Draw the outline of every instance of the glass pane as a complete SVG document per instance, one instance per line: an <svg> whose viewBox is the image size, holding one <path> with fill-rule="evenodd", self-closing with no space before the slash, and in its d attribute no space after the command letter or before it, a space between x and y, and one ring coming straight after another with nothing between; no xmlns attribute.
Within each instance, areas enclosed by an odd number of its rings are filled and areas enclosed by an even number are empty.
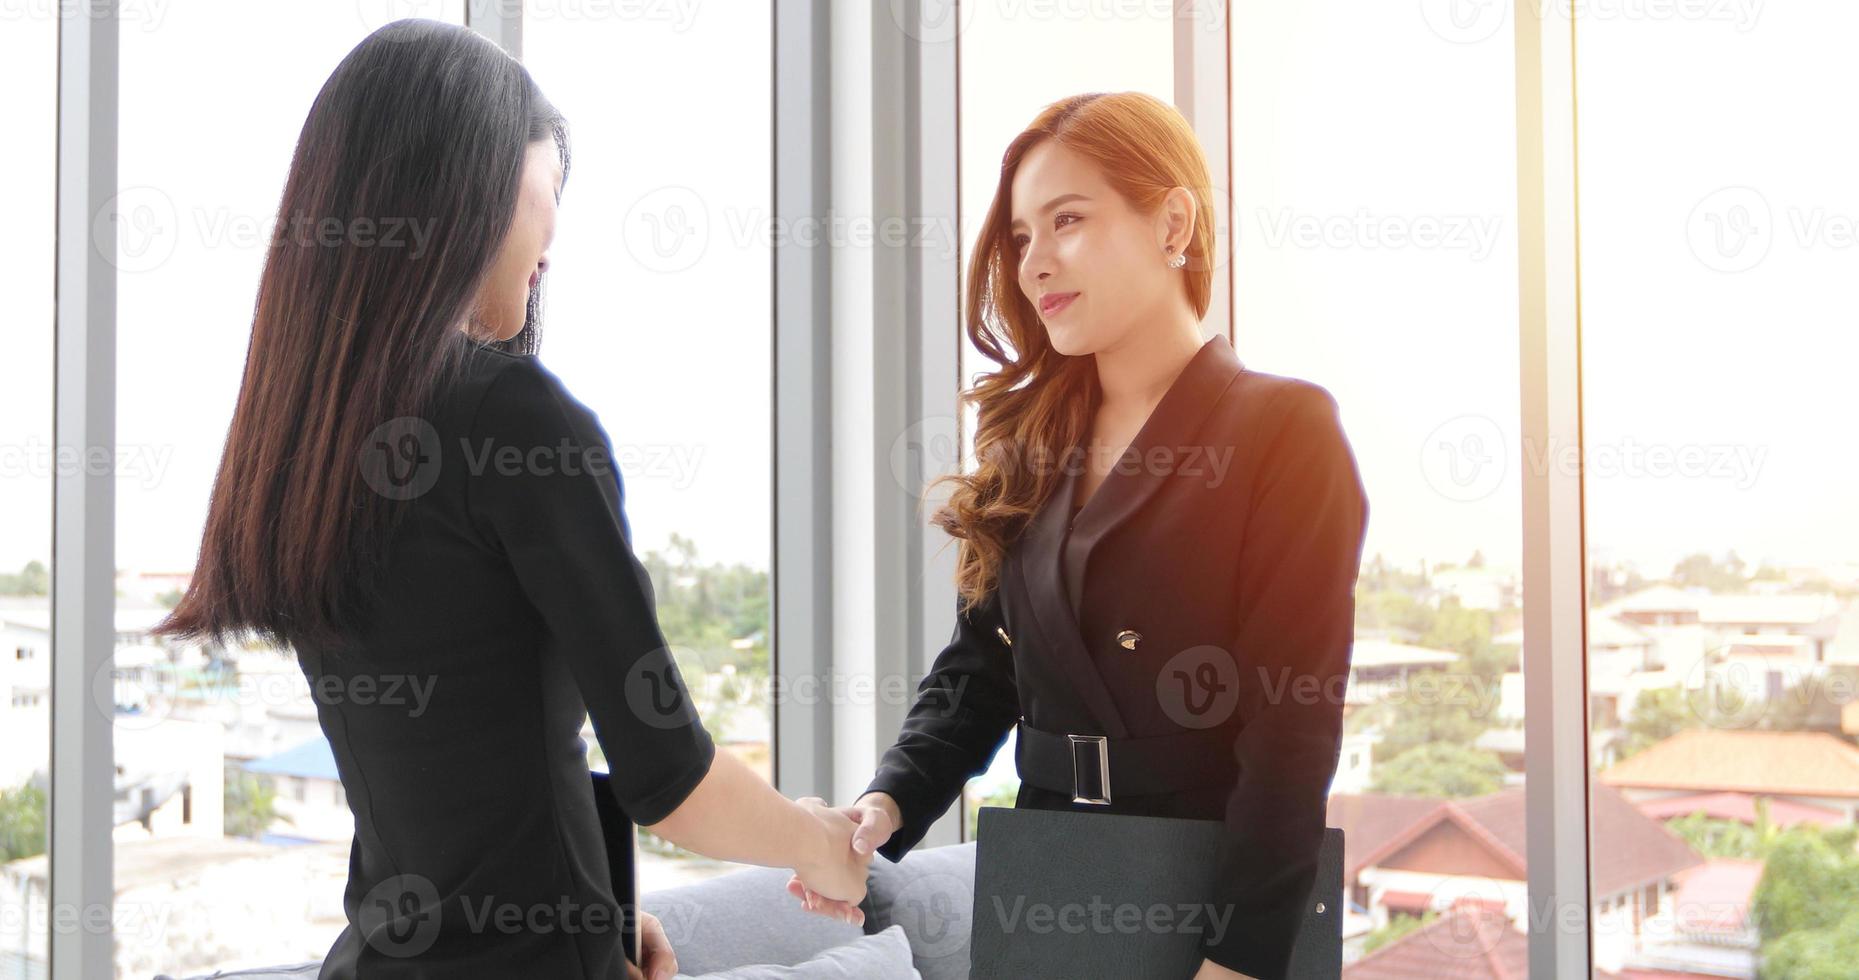
<svg viewBox="0 0 1859 980"><path fill-rule="evenodd" d="M234 649L152 640L145 632L167 613L190 578L247 351L258 279L293 149L313 98L342 57L376 26L412 13L462 22L462 0L303 6L205 0L125 11L121 30L117 503L115 924L118 975L194 974L321 959L341 929L353 823L306 683L291 651L260 647Z"/></svg>
<svg viewBox="0 0 1859 980"><path fill-rule="evenodd" d="M1466 31L1462 22L1430 16L1446 4L1296 4L1249 0L1232 6L1232 127L1234 152L1235 348L1247 368L1314 381L1334 394L1366 487L1369 511L1341 753L1331 788L1328 825L1344 829L1348 863L1343 930L1347 962L1393 943L1414 943L1402 957L1447 967L1487 953L1521 962L1527 939L1520 613L1521 504L1513 56L1510 30Z"/></svg>
<svg viewBox="0 0 1859 980"><path fill-rule="evenodd" d="M1852 975L1859 948L1859 865L1853 825L1859 810L1859 611L1858 456L1849 451L1858 342L1851 315L1859 212L1859 133L1843 122L1841 94L1859 84L1849 42L1859 31L1859 9L1819 3L1651 6L1636 16L1577 16L1581 167L1582 354L1589 591L1587 646L1594 750L1591 815L1597 968L1655 968L1731 977Z"/></svg>
<svg viewBox="0 0 1859 980"><path fill-rule="evenodd" d="M56 185L57 21L50 6L6 22L0 41L0 129L10 137L0 171L9 190L0 201L0 291L8 305L4 356L0 356L0 515L0 662L0 825L0 977L48 977L48 888L51 640L50 589L53 484L54 250Z"/></svg>
<svg viewBox="0 0 1859 980"><path fill-rule="evenodd" d="M772 20L769 5L694 8L686 21L646 9L536 2L525 9L524 62L570 123L573 158L550 258L549 311L541 356L605 422L619 456L635 547L652 573L662 627L712 736L768 779L772 775L773 737L770 656L772 466L771 93ZM735 867L694 855L642 831L642 893ZM675 86L676 98L616 98L616 93L660 92Z"/></svg>
<svg viewBox="0 0 1859 980"><path fill-rule="evenodd" d="M961 47L959 61L960 229L962 290L967 290L966 273L979 227L996 192L1002 153L1048 104L1073 95L1097 91L1140 91L1173 103L1173 24L1168 3L1059 5L966 2L956 5L955 35ZM963 839L972 839L976 813L980 805L1011 806L1018 790L1014 735L1010 735L986 773L972 781L965 791ZM960 335L960 376L965 384L996 367L970 344L964 324L951 325ZM961 465L972 469L973 410L965 407L960 424ZM952 470L955 460L931 460L933 470ZM932 443L955 447L954 439Z"/></svg>

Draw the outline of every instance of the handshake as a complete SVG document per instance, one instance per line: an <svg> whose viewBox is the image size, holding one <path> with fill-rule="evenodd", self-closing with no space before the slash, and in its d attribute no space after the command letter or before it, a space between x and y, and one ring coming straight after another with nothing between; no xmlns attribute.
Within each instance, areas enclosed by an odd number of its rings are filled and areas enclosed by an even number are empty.
<svg viewBox="0 0 1859 980"><path fill-rule="evenodd" d="M886 793L868 793L852 805L831 808L819 797L804 797L795 801L821 822L826 831L826 849L818 861L797 869L787 885L787 891L801 901L806 910L823 915L829 915L855 925L863 925L864 914L858 906L865 896L868 868L874 854L901 825L901 814L895 801Z"/></svg>

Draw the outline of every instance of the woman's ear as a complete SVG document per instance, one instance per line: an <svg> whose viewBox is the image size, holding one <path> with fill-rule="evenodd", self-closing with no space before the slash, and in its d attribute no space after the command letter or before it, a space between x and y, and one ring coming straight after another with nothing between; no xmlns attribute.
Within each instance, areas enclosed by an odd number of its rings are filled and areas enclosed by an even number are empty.
<svg viewBox="0 0 1859 980"><path fill-rule="evenodd" d="M1198 206L1193 196L1185 187L1176 186L1166 193L1157 217L1158 249L1174 246L1173 251L1167 254L1184 254L1191 243L1197 215Z"/></svg>

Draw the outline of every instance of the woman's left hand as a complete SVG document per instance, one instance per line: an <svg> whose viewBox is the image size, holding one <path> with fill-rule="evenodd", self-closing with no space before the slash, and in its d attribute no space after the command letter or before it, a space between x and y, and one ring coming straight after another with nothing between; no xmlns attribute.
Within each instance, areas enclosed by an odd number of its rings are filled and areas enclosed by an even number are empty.
<svg viewBox="0 0 1859 980"><path fill-rule="evenodd" d="M641 956L644 962L644 969L632 963L627 964L629 980L672 980L677 971L677 961L670 942L660 921L655 915L641 911L639 915Z"/></svg>

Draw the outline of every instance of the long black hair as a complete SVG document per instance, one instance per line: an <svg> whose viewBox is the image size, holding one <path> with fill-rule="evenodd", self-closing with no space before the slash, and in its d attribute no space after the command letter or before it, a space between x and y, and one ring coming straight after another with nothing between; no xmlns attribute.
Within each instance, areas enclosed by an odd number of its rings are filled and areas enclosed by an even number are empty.
<svg viewBox="0 0 1859 980"><path fill-rule="evenodd" d="M461 26L407 18L375 30L342 59L312 104L293 155L258 293L243 379L213 490L195 573L178 607L154 631L157 635L221 642L250 635L275 645L309 642L339 645L366 610L383 548L404 503L370 490L359 462L369 435L391 420L422 417L460 374L471 345L531 355L539 348L540 288L531 291L524 329L506 341L485 344L460 332L513 222L527 148L536 141L553 140L566 177L569 153L565 123L522 65L489 40Z"/></svg>

